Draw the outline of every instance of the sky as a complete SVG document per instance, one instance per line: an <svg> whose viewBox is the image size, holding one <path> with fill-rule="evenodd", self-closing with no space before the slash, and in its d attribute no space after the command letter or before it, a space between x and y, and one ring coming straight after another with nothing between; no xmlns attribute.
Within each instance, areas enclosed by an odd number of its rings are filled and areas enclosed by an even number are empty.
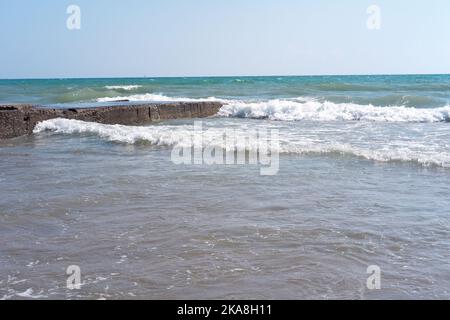
<svg viewBox="0 0 450 320"><path fill-rule="evenodd" d="M358 74L397 74L450 73L450 0L341 0L71 0L0 0L0 78L43 78L177 76L305 75ZM66 13L68 5L77 5L81 10L81 30L68 30L66 22L70 15ZM366 12L370 5L377 5L380 10L380 29L368 29L367 20L374 17Z"/></svg>

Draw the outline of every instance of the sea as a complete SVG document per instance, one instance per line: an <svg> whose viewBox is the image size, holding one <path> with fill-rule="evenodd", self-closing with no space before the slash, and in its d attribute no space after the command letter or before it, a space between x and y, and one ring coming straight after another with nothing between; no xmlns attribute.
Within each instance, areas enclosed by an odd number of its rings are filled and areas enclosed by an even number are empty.
<svg viewBox="0 0 450 320"><path fill-rule="evenodd" d="M0 299L368 299L450 299L450 75L371 76L229 77L0 80L0 104L29 103L51 108L88 107L129 103L218 101L224 103L217 115L203 119L177 119L140 126L108 125L61 119L40 122L32 135L0 141ZM190 148L195 140L186 139L199 127L208 146L223 148L223 134L232 130L237 147L246 154L260 151L261 137L252 132L276 133L277 170L268 175L261 174L261 163L173 162L176 147Z"/></svg>

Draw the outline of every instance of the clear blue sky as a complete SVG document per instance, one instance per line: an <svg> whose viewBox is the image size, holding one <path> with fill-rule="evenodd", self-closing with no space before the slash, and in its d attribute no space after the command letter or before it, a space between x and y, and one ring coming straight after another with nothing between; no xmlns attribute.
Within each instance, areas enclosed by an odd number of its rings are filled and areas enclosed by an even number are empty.
<svg viewBox="0 0 450 320"><path fill-rule="evenodd" d="M85 77L154 76L256 75L363 74L450 73L450 1L446 0L341 0L90 0L0 0L0 78ZM69 31L66 27L66 9L71 4L78 4L82 10L81 31ZM367 7L372 4L378 4L382 11L382 30L371 31L366 28Z"/></svg>

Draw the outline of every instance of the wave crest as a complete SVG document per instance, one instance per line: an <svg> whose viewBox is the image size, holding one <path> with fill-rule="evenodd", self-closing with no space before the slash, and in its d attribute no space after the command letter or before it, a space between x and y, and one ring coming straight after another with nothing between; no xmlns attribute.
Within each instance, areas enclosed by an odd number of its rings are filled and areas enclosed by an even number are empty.
<svg viewBox="0 0 450 320"><path fill-rule="evenodd" d="M394 161L415 163L425 166L438 166L450 169L450 154L432 146L424 145L420 148L413 140L399 147L394 144L389 145L389 141L379 144L359 145L355 143L345 143L323 139L311 139L303 137L291 137L287 134L281 136L279 146L274 151L284 154L314 154L354 156L380 162L389 162ZM194 133L193 127L188 125L180 126L171 125L159 126L136 126L109 125L64 119L52 119L37 124L34 133L49 131L59 134L89 134L97 136L108 141L120 143L133 144L143 141L157 146L170 146L192 147L193 143L191 138ZM254 151L258 150L259 142L256 137L249 136L247 129L237 129L235 132L238 150ZM224 128L211 128L203 131L203 141L204 145L222 148L226 147L223 140Z"/></svg>
<svg viewBox="0 0 450 320"><path fill-rule="evenodd" d="M103 87L109 90L119 90L130 91L138 89L142 87L141 85L112 85Z"/></svg>
<svg viewBox="0 0 450 320"><path fill-rule="evenodd" d="M349 103L335 103L327 101L322 102L314 99L302 99L283 100L277 99L261 102L255 102L233 101L222 107L219 113L220 116L244 118L264 119L286 121L298 121L302 120L321 121L361 121L384 122L450 122L450 106L430 109L412 108L402 106L380 107L369 105L361 105Z"/></svg>
<svg viewBox="0 0 450 320"><path fill-rule="evenodd" d="M127 96L105 97L97 99L97 102L107 102L122 101L127 100L133 102L199 102L204 101L218 102L225 101L214 97L210 97L202 99L197 99L182 97L171 97L160 94L155 94L147 93L145 94L139 94Z"/></svg>

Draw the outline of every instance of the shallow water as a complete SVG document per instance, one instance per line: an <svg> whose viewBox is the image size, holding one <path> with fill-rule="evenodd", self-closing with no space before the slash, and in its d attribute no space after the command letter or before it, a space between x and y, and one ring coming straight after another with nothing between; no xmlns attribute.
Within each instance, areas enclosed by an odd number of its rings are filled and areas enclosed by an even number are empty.
<svg viewBox="0 0 450 320"><path fill-rule="evenodd" d="M294 122L244 119L213 118L203 120L204 129L236 128L239 133L252 128L280 130L280 170L275 176L260 176L260 167L253 165L176 165L170 161L172 147L191 131L194 120L165 122L157 125L136 128L82 124L77 122L50 122L34 135L0 142L0 298L9 299L33 298L140 299L213 299L246 298L307 299L450 298L450 169L449 127L447 122L329 121L313 119ZM371 291L366 288L367 268L377 264L382 270L382 289ZM68 290L66 270L69 265L80 265L83 284L81 290ZM218 132L210 131L206 138L213 142Z"/></svg>
<svg viewBox="0 0 450 320"><path fill-rule="evenodd" d="M259 148L260 141L249 132L278 132L280 142L272 149L280 156L275 176L262 176L259 165L176 165L171 161L172 149L177 146L191 147L195 120L172 121L141 127L114 126L57 119L39 124L34 135L0 142L0 299L46 298L127 299L268 298L307 299L450 298L450 75L410 76L263 77L22 80L0 80L0 102L36 103L57 107L105 105L117 100L128 100L132 103L163 101L220 101L225 104L217 117L202 120L204 146L224 147L223 132L232 128L239 148L250 154ZM82 290L68 290L66 269L71 265L81 267ZM372 264L381 267L381 290L367 290L367 270Z"/></svg>

